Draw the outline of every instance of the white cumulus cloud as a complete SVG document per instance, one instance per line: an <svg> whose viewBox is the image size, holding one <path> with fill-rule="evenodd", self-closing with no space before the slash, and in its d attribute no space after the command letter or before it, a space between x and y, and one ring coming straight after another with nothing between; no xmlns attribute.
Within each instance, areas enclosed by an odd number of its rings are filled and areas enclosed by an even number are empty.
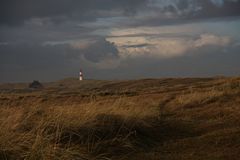
<svg viewBox="0 0 240 160"><path fill-rule="evenodd" d="M228 45L231 43L231 39L229 37L225 36L220 36L212 34L202 34L197 37L198 38L190 37L186 37L182 36L176 37L151 37L146 36L132 37L118 37L108 38L108 41L113 42L117 47L118 48L120 57L124 58L144 56L160 58L169 58L183 55L192 51L195 49L197 49L208 46L212 46L223 47Z"/></svg>

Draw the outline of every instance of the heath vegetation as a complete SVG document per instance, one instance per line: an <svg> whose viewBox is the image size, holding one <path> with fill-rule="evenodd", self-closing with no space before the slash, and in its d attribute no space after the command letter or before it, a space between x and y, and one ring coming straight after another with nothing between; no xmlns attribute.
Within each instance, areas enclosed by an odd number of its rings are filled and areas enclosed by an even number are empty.
<svg viewBox="0 0 240 160"><path fill-rule="evenodd" d="M49 83L43 83L43 88L37 89L28 89L28 84L0 84L0 159L17 159L36 160L43 159L47 160L58 159L64 160L68 159L91 160L101 159L106 160L114 159L118 160L131 159L168 160L189 159L196 160L201 159L208 160L239 160L240 151L240 78L214 78L200 78L150 79L123 81L101 81L91 80L79 81L75 79L70 79Z"/></svg>

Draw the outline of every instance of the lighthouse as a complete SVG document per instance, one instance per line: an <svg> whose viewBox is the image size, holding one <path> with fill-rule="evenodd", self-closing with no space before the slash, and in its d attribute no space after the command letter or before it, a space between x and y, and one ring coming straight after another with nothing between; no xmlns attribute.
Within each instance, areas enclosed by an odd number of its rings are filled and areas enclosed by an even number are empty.
<svg viewBox="0 0 240 160"><path fill-rule="evenodd" d="M83 75L82 70L80 70L79 75L79 80L82 81L83 79Z"/></svg>

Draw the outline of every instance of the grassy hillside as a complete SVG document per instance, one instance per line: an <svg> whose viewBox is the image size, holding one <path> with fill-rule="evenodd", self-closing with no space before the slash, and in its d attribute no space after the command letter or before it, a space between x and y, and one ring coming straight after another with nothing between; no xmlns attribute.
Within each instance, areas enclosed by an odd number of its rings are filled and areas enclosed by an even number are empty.
<svg viewBox="0 0 240 160"><path fill-rule="evenodd" d="M154 160L177 160L181 159L192 160L239 160L240 151L240 78L170 78L166 79L151 79L120 81L105 81L93 80L79 81L75 79L67 79L56 82L42 84L44 89L28 89L28 84L0 84L0 159L48 159L64 159L91 160L98 159L107 160L111 159L122 160L128 159L133 160L145 159Z"/></svg>

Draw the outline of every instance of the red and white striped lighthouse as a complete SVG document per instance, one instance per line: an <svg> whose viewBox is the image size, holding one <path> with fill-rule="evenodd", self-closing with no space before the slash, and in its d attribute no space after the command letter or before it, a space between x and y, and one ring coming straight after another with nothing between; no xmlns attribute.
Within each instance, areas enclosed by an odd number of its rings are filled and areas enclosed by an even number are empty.
<svg viewBox="0 0 240 160"><path fill-rule="evenodd" d="M79 75L79 80L82 81L83 79L83 75L82 70L80 70Z"/></svg>

